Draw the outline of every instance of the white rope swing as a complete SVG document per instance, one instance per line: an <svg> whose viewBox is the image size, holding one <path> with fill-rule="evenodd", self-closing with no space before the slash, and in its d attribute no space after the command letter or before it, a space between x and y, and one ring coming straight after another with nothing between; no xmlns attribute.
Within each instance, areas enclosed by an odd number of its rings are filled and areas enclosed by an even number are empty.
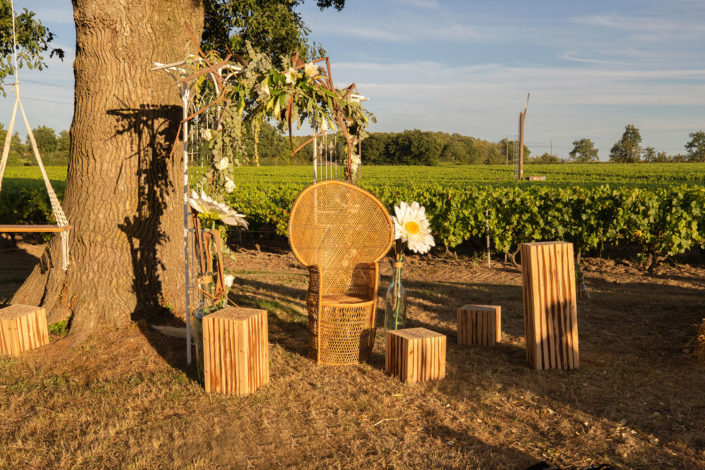
<svg viewBox="0 0 705 470"><path fill-rule="evenodd" d="M60 232L62 253L62 270L66 270L69 263L69 243L68 230L71 228L60 204L44 167L37 145L24 109L20 99L20 82L18 76L16 35L14 1L11 1L12 13L13 41L13 55L15 74L15 81L12 85L16 97L10 122L5 139L2 157L0 161L0 192L2 188L2 183L7 162L18 108L21 112L36 160L40 169L50 201L53 213L57 223L57 226L25 225L0 225L0 232Z"/></svg>

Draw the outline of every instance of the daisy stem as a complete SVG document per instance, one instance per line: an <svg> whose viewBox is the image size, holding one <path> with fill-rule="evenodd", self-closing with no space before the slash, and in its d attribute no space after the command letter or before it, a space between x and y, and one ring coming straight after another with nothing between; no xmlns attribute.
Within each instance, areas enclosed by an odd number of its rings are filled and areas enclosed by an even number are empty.
<svg viewBox="0 0 705 470"><path fill-rule="evenodd" d="M394 309L394 330L398 329L399 312L401 303L399 298L402 268L401 265L403 262L403 247L401 239L397 239L395 246L395 255L396 260L394 273L395 277L394 281L394 297L393 301Z"/></svg>

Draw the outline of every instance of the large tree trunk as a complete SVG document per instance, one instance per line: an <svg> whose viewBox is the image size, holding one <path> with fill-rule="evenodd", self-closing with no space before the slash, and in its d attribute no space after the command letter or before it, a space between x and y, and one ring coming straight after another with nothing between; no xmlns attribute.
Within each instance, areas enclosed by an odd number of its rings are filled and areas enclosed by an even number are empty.
<svg viewBox="0 0 705 470"><path fill-rule="evenodd" d="M183 313L184 294L181 180L182 163L179 149L170 157L181 116L181 102L173 80L166 73L149 71L155 61L166 63L183 59L196 49L185 27L185 21L199 38L203 27L203 0L73 0L76 29L75 102L67 183L63 206L73 229L70 236L70 267L66 273L60 270L58 236L49 246L40 263L13 298L13 303L43 304L48 309L50 322L70 317L72 333L86 334L101 325L124 326L137 316L158 310L169 304Z"/></svg>

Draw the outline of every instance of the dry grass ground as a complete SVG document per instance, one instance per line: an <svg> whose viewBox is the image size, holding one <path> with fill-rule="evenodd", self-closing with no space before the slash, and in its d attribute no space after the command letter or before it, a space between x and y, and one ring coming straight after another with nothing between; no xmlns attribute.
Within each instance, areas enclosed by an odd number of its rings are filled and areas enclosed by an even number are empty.
<svg viewBox="0 0 705 470"><path fill-rule="evenodd" d="M69 337L54 338L51 344L20 359L0 359L0 468L86 468L101 467L150 468L330 468L524 468L542 459L568 469L604 462L623 468L705 468L705 367L694 358L692 341L703 316L704 268L697 266L665 267L654 277L648 277L640 268L607 260L588 259L585 276L593 297L579 303L580 370L536 372L525 365L520 274L507 266L495 265L491 270L467 258L442 260L409 258L404 269L412 323L448 334L448 375L444 381L406 386L384 374L381 330L371 362L351 367L321 367L305 358L306 325L303 298L307 277L291 255L240 250L231 269L238 275L232 298L241 304L266 308L270 315L271 384L244 398L207 395L192 378L194 372L186 368L183 341L163 336L141 322L125 331L104 332L79 345ZM454 337L455 309L466 303L494 303L502 305L504 342L493 348L459 347ZM27 273L33 253L0 251L0 298L11 294L17 273ZM384 264L382 286L388 285L390 269Z"/></svg>

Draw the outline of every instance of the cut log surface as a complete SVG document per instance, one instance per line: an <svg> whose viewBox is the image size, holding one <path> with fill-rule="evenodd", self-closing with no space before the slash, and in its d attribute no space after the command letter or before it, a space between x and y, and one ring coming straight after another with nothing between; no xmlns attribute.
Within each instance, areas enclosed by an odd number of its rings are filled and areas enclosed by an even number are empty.
<svg viewBox="0 0 705 470"><path fill-rule="evenodd" d="M501 341L501 306L493 305L465 305L457 310L457 321L458 345L472 345L491 346Z"/></svg>
<svg viewBox="0 0 705 470"><path fill-rule="evenodd" d="M269 382L268 324L266 310L230 307L203 317L204 368L204 383L206 391L241 396L249 394Z"/></svg>
<svg viewBox="0 0 705 470"><path fill-rule="evenodd" d="M48 330L45 309L41 307L17 304L9 306L0 310L0 354L12 356L16 357L27 351L37 348L49 342Z"/></svg>
<svg viewBox="0 0 705 470"><path fill-rule="evenodd" d="M527 351L527 358L531 366L538 370L549 369L573 369L579 367L579 354L576 291L573 249L573 244L565 242L542 242L521 244L524 316Z"/></svg>
<svg viewBox="0 0 705 470"><path fill-rule="evenodd" d="M430 380L441 379L445 377L446 352L446 336L424 328L412 328L408 329L386 331L385 371L389 374L398 378L403 382L408 383L424 382Z"/></svg>

